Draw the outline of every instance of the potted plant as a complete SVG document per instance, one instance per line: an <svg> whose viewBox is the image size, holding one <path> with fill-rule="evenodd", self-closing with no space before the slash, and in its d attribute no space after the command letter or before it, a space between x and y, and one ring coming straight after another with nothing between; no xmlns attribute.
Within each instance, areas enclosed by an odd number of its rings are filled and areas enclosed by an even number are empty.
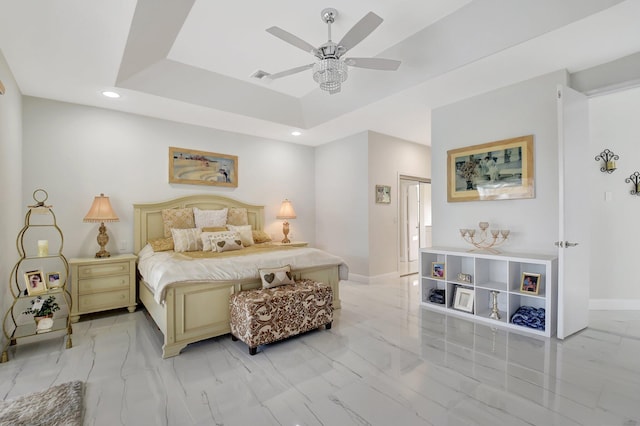
<svg viewBox="0 0 640 426"><path fill-rule="evenodd" d="M46 300L39 296L32 300L31 301L31 307L23 312L25 314L29 314L33 315L37 326L37 330L47 329L53 327L53 313L61 309L54 296L49 296ZM46 318L50 319L48 321L40 322Z"/></svg>

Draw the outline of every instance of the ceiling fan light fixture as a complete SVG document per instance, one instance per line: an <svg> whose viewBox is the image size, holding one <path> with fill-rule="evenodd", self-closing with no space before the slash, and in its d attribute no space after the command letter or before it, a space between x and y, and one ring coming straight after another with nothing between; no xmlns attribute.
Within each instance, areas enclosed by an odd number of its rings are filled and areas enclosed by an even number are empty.
<svg viewBox="0 0 640 426"><path fill-rule="evenodd" d="M316 62L313 66L313 77L315 82L319 83L320 89L328 92L331 94L339 93L341 89L341 85L348 77L348 67L342 60L330 58L326 58Z"/></svg>

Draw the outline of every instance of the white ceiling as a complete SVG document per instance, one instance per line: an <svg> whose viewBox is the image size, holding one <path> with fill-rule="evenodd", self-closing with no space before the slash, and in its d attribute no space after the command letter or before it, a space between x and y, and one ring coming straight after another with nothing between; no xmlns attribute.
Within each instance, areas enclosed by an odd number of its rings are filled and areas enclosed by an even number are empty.
<svg viewBox="0 0 640 426"><path fill-rule="evenodd" d="M297 0L216 2L209 0L160 1L156 0L0 0L0 47L23 94L114 109L247 134L315 146L368 129L424 144L430 144L429 109L562 68L575 72L640 51L640 0L631 0L369 0L303 1ZM327 40L327 28L319 13L326 7L335 7L340 15L332 26L332 40L337 41L370 10L385 19L378 28L348 53L353 57L383 57L403 61L398 71L392 72L351 68L341 93L332 95L320 91L313 81L310 70L269 83L250 76L259 69L272 73L313 62L313 56L265 32L266 27L277 26L318 47ZM99 94L105 89L115 89L123 95L120 99L106 99ZM303 136L292 137L291 130L302 130Z"/></svg>

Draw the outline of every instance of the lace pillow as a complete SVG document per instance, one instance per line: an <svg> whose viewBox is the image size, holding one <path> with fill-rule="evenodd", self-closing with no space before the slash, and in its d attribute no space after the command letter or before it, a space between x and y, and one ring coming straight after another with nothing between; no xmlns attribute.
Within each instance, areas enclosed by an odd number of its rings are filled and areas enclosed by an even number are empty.
<svg viewBox="0 0 640 426"><path fill-rule="evenodd" d="M241 239L244 246L246 247L250 246L254 244L252 233L251 225L236 226L232 225L227 225L228 231L234 231L239 233Z"/></svg>
<svg viewBox="0 0 640 426"><path fill-rule="evenodd" d="M193 213L195 221L195 227L199 228L208 227L221 227L226 225L227 221L227 215L228 209L226 208L218 210L202 210L196 207L193 208Z"/></svg>
<svg viewBox="0 0 640 426"><path fill-rule="evenodd" d="M170 230L173 236L174 248L174 252L202 251L202 241L200 237L201 232L199 228L181 229L174 229L176 228Z"/></svg>
<svg viewBox="0 0 640 426"><path fill-rule="evenodd" d="M216 239L212 238L211 243L217 252L223 252L230 251L239 250L243 248L242 241L238 238L228 238Z"/></svg>
<svg viewBox="0 0 640 426"><path fill-rule="evenodd" d="M224 231L212 232L201 232L201 238L203 247L202 248L203 251L216 251L216 248L212 246L212 241L215 241L223 239L240 239L239 233L235 232L229 231L225 229Z"/></svg>
<svg viewBox="0 0 640 426"><path fill-rule="evenodd" d="M282 267L277 268L273 268L259 269L259 273L262 283L262 288L265 289L279 286L289 284L295 284L291 270L290 264Z"/></svg>
<svg viewBox="0 0 640 426"><path fill-rule="evenodd" d="M227 224L236 226L249 225L248 219L247 208L240 208L232 207L228 209L227 218Z"/></svg>
<svg viewBox="0 0 640 426"><path fill-rule="evenodd" d="M172 237L171 229L178 229L195 228L193 208L184 208L182 209L168 209L162 210L162 216L164 227L164 237Z"/></svg>

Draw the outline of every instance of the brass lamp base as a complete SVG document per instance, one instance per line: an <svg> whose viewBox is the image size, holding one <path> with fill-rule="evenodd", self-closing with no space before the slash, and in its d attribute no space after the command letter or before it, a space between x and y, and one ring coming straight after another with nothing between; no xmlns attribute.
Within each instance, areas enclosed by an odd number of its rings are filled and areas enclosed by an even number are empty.
<svg viewBox="0 0 640 426"><path fill-rule="evenodd" d="M109 238L106 232L106 227L103 221L99 228L99 233L97 237L97 241L101 249L96 253L95 258L103 258L110 257L110 253L104 249L109 240Z"/></svg>
<svg viewBox="0 0 640 426"><path fill-rule="evenodd" d="M289 230L289 222L285 220L283 223L283 230L284 238L281 242L284 244L288 244L291 243L290 239L288 238Z"/></svg>

